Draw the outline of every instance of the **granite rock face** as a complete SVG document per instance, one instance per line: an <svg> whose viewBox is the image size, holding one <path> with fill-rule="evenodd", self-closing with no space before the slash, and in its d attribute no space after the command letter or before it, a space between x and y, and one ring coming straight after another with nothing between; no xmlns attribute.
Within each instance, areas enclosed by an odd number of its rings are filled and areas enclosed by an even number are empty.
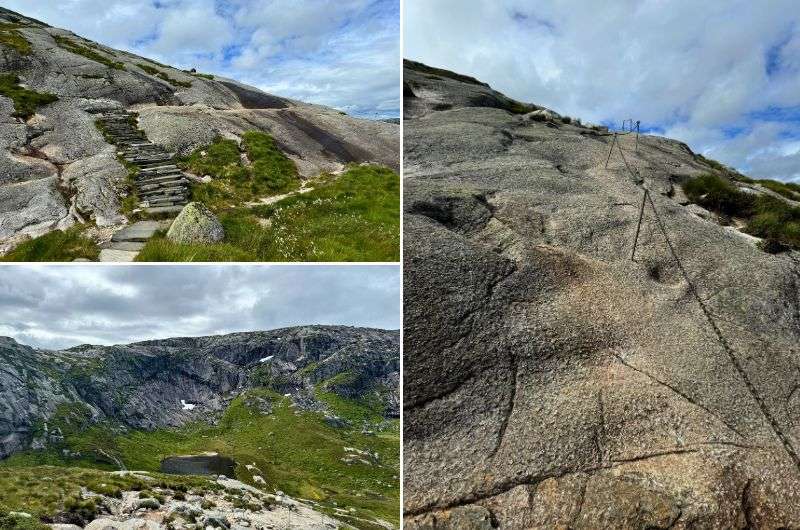
<svg viewBox="0 0 800 530"><path fill-rule="evenodd" d="M60 407L85 411L86 420L92 423L110 419L134 430L182 426L188 422L211 420L237 396L249 388L265 386L291 396L300 407L325 409L314 400L313 386L341 374L347 374L341 382L327 386L327 390L349 398L370 397L385 403L385 417L397 417L399 397L399 332L336 326L307 326L269 331L202 337L164 339L109 347L85 345L61 351L40 350L19 344L11 338L0 337L0 459L23 449L48 446L49 438L57 434L41 429Z"/></svg>
<svg viewBox="0 0 800 530"><path fill-rule="evenodd" d="M0 246L25 234L36 236L58 227L63 228L79 220L94 220L102 226L121 222L118 190L127 173L116 160L115 152L95 126L98 112L126 109L140 114L140 126L152 141L183 155L220 137L237 138L247 131L258 130L271 134L278 145L295 162L302 177L312 177L324 171L337 171L350 162L374 162L399 170L399 128L396 124L353 118L333 109L278 97L230 79L203 77L99 44L64 30L55 28L0 7L0 23L12 23L32 47L26 55L13 48L0 45L0 72L16 74L27 89L54 94L59 101L39 107L29 119L15 118L12 100L0 95ZM76 52L76 45L104 59L108 64Z"/></svg>
<svg viewBox="0 0 800 530"><path fill-rule="evenodd" d="M761 251L753 239L687 206L679 184L713 169L681 142L648 135L618 137L625 159L616 150L605 167L614 136L552 115L530 120L524 107L495 104L503 98L487 86L406 62L405 123L404 511L408 528L785 528L800 526L800 394L797 390L800 347L800 256L796 251L773 255ZM645 185L659 217L647 203L635 260L630 256Z"/></svg>

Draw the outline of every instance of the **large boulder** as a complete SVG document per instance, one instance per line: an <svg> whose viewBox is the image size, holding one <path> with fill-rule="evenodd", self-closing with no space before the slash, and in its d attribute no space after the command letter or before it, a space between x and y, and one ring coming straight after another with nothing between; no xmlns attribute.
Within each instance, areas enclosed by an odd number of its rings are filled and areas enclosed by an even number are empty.
<svg viewBox="0 0 800 530"><path fill-rule="evenodd" d="M192 202L185 206L170 227L166 237L173 242L185 244L219 243L224 237L224 229L216 216L202 203Z"/></svg>

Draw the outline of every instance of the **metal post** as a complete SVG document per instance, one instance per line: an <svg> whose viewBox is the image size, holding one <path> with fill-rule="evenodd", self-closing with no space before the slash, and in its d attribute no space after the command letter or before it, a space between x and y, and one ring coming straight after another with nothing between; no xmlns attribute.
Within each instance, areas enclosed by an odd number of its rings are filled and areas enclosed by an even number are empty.
<svg viewBox="0 0 800 530"><path fill-rule="evenodd" d="M643 218L643 214L648 193L648 189L645 187L641 205L640 209L640 213L637 225L635 237L632 251L631 256L631 261L635 261L634 257L636 251L640 229Z"/></svg>
<svg viewBox="0 0 800 530"><path fill-rule="evenodd" d="M612 142L607 159L606 163L605 164L605 169L609 168L608 167L608 164L610 160L610 157L613 151L613 148L616 143L617 137L617 133L615 132L613 136Z"/></svg>
<svg viewBox="0 0 800 530"><path fill-rule="evenodd" d="M638 153L638 146L640 130L640 122L638 119L636 122L636 144L635 149Z"/></svg>

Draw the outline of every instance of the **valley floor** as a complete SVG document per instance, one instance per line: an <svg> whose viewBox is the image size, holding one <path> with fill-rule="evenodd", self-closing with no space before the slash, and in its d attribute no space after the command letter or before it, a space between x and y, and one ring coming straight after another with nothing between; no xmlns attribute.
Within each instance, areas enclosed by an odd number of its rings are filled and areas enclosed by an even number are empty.
<svg viewBox="0 0 800 530"><path fill-rule="evenodd" d="M78 411L62 410L58 419L51 422L50 430L58 426L65 440L45 450L19 453L0 463L0 515L30 525L17 528L40 528L38 521L87 523L104 517L121 520L137 517L162 523L164 528L194 528L195 521L208 523L214 518L226 518L229 524L247 520L255 529L260 524L289 524L304 528L354 527L368 529L394 528L399 525L399 421L381 419L367 403L352 401L319 391L318 396L342 423L331 427L323 413L300 409L291 398L263 389L253 389L235 399L215 424L197 423L178 430L126 431L109 424L77 429ZM203 453L212 450L236 460L235 477L163 475L159 471L161 462L166 456ZM128 472L119 468L141 471Z"/></svg>

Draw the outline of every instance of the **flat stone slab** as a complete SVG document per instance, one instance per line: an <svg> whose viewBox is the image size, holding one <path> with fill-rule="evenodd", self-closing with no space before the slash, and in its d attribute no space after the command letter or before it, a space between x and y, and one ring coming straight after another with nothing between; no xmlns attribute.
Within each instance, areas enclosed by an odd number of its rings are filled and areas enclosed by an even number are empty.
<svg viewBox="0 0 800 530"><path fill-rule="evenodd" d="M127 241L115 242L111 241L108 245L104 247L110 250L116 250L132 252L139 252L145 245L145 243L139 242Z"/></svg>
<svg viewBox="0 0 800 530"><path fill-rule="evenodd" d="M166 207L156 207L146 208L145 211L149 214L172 213L176 213L176 214L181 212L184 206L168 206Z"/></svg>
<svg viewBox="0 0 800 530"><path fill-rule="evenodd" d="M100 251L99 260L101 262L132 262L138 254L138 251L128 251L108 249L104 249Z"/></svg>
<svg viewBox="0 0 800 530"><path fill-rule="evenodd" d="M139 221L113 234L112 239L113 242L121 242L125 241L136 242L144 242L148 239L160 228L160 224L156 221Z"/></svg>

